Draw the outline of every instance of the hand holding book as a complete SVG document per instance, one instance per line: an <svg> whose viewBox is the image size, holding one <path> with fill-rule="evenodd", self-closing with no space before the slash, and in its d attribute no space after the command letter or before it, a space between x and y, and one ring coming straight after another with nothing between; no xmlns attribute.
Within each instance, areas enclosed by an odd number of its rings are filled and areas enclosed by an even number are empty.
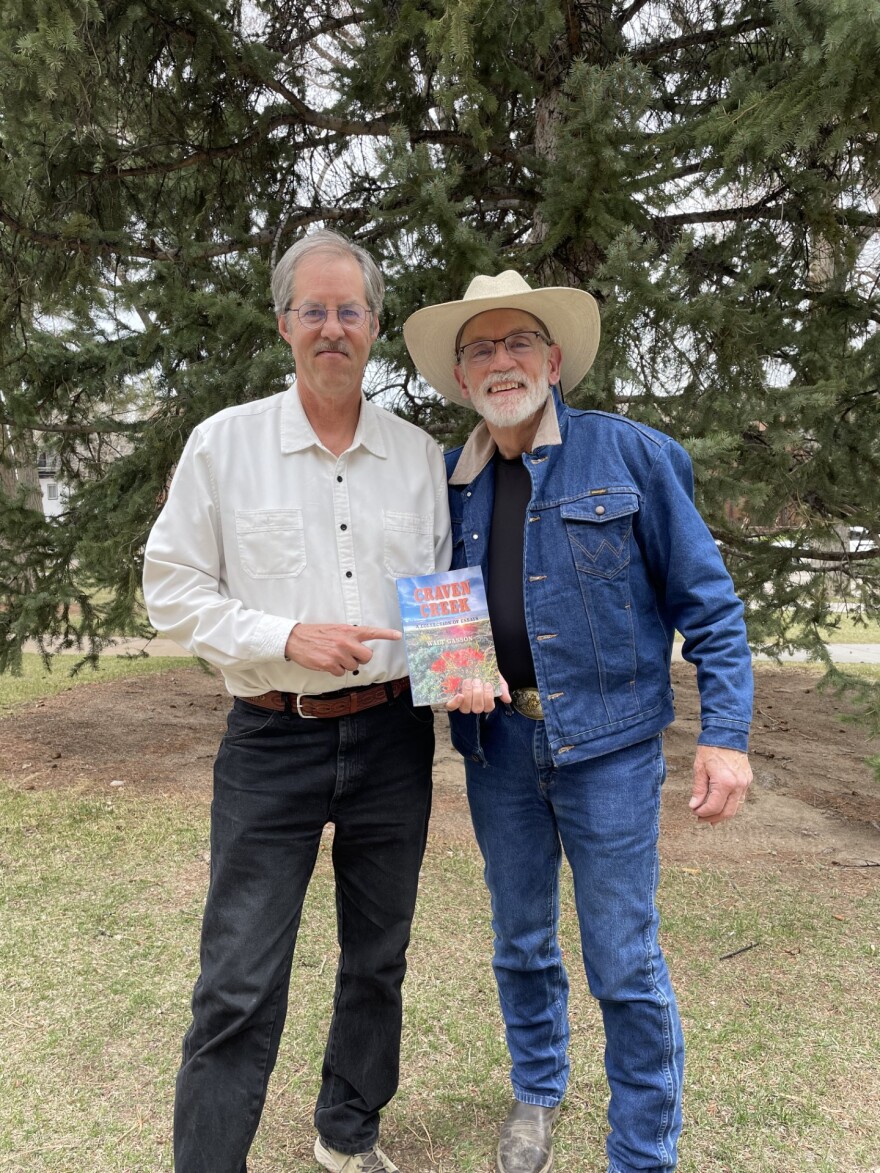
<svg viewBox="0 0 880 1173"><path fill-rule="evenodd" d="M492 683L485 683L478 679L462 681L458 691L446 704L447 710L465 713L477 713L490 712L494 708L496 692ZM500 688L500 699L505 703L511 703L511 696L506 682L503 677L499 676Z"/></svg>

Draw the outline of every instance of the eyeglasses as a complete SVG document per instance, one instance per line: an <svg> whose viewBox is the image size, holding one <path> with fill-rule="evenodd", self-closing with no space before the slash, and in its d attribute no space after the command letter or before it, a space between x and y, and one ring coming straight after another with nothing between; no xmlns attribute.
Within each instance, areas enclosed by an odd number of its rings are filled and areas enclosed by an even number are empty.
<svg viewBox="0 0 880 1173"><path fill-rule="evenodd" d="M535 352L538 339L550 346L551 340L539 331L518 331L498 339L484 339L465 344L459 348L456 357L458 363L470 367L487 366L495 356L497 345L502 344L510 357L516 360L523 359Z"/></svg>
<svg viewBox="0 0 880 1173"><path fill-rule="evenodd" d="M318 303L304 303L299 307L288 306L285 312L291 312L296 313L300 323L305 329L316 330L322 327L326 321L329 313L335 313L339 324L346 329L354 329L362 327L373 311L353 303L330 309Z"/></svg>

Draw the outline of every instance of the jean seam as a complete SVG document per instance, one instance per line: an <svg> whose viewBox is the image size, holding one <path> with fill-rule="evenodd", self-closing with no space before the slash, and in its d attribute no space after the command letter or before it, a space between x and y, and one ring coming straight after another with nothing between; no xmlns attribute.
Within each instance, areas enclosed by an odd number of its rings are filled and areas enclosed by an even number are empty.
<svg viewBox="0 0 880 1173"><path fill-rule="evenodd" d="M561 864L561 845L557 838L557 847L552 874L555 878L555 882L551 882L548 931L546 941L547 957L549 961L552 956L551 941L557 941L557 950L558 956L556 989L554 999L554 1005L556 1009L556 1025L551 1040L551 1044L557 1051L562 1044L560 1074L566 1070L567 1051L566 1040L567 1005L563 1005L562 994L563 985L560 972L563 966L561 951L558 946L558 922L560 897L559 886L559 871ZM565 1093L567 1082L565 1078L560 1096L560 1100Z"/></svg>
<svg viewBox="0 0 880 1173"><path fill-rule="evenodd" d="M663 1028L663 1049L660 1069L666 1089L666 1099L661 1111L655 1138L659 1160L668 1165L670 1156L666 1143L670 1125L670 1114L676 1100L675 1082L672 1070L673 1041L669 1001L659 986L652 958L652 947L653 935L651 925L656 913L656 890L659 879L659 858L657 845L659 840L660 798L660 780L663 766L662 745L658 737L657 742L657 771L654 798L654 818L653 823L654 853L646 907L652 908L651 916L646 924L644 941L646 972L660 1009Z"/></svg>

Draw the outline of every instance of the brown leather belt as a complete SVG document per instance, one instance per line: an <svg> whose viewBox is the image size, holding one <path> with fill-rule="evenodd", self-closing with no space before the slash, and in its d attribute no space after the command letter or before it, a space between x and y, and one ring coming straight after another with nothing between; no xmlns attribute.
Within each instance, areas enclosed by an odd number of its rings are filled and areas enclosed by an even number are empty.
<svg viewBox="0 0 880 1173"><path fill-rule="evenodd" d="M386 703L402 694L409 686L409 677L403 677L392 681L342 690L327 694L295 694L274 690L256 696L239 698L246 703L279 712L291 711L302 717L313 718L334 718L353 714Z"/></svg>

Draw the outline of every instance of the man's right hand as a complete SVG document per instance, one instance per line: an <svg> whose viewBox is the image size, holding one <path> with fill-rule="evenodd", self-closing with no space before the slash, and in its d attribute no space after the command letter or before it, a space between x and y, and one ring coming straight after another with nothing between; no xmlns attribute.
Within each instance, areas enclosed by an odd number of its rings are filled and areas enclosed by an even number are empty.
<svg viewBox="0 0 880 1173"><path fill-rule="evenodd" d="M446 705L447 710L459 712L463 714L492 712L495 706L494 688L491 683L485 683L477 679L466 679L461 682L457 693ZM500 700L505 703L511 703L511 696L507 683L503 677L499 677L501 691Z"/></svg>
<svg viewBox="0 0 880 1173"><path fill-rule="evenodd" d="M340 677L372 659L373 649L364 646L365 641L383 639L395 641L401 639L401 633L393 629L342 624L309 624L299 623L290 631L285 648L285 658L311 670L326 672Z"/></svg>

